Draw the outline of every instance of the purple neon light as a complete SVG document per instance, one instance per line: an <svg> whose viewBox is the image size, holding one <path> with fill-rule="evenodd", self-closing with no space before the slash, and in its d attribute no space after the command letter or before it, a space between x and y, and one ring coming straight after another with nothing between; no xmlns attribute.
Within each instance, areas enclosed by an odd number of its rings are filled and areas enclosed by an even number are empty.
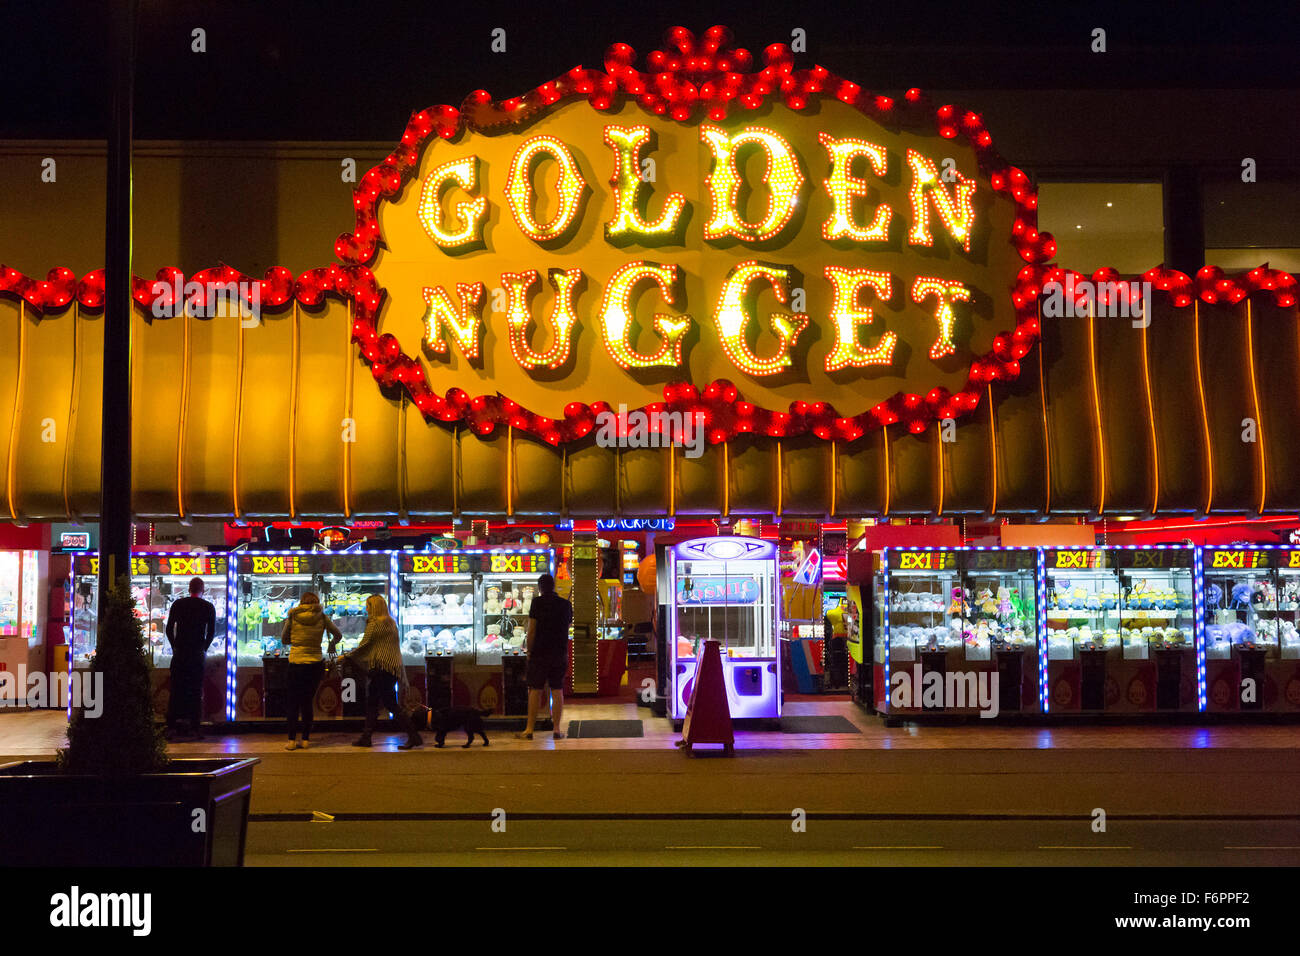
<svg viewBox="0 0 1300 956"><path fill-rule="evenodd" d="M777 555L775 543L764 539L726 536L715 536L681 542L668 549L670 579L673 585L674 603L669 617L670 649L670 716L674 719L683 719L688 701L684 697L686 689L693 679L697 662L694 658L681 660L682 674L678 673L679 664L677 649L679 635L676 610L676 565L678 560L751 562L761 560L771 564L773 591L773 617L771 623L775 647L781 612L780 595L775 563ZM781 676L776 654L762 657L744 658L722 657L724 679L731 716L736 719L779 718L781 714ZM759 667L763 692L758 695L740 695L735 692L734 672L737 667ZM747 547L745 555L732 558L715 557L707 553L708 544L719 541L742 542L763 547Z"/></svg>
<svg viewBox="0 0 1300 956"><path fill-rule="evenodd" d="M1034 572L1038 603L1036 609L1041 707L1045 713L1047 693L1045 614L1043 606L1044 596L1044 549L1036 546L988 546L963 545L959 546L946 546L886 547L882 549L882 562L884 598L884 668L885 707L887 712L892 712L889 693L892 669L890 631L890 552L910 553L931 552L1035 552L1035 565ZM920 572L943 569L914 569ZM966 570L961 568L953 568L953 572ZM998 570L994 569L974 569L979 570Z"/></svg>

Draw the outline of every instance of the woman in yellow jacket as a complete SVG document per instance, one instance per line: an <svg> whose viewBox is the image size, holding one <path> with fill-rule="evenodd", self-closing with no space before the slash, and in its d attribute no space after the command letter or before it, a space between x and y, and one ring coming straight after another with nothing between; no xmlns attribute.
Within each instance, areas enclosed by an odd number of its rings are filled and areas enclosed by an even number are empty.
<svg viewBox="0 0 1300 956"><path fill-rule="evenodd" d="M310 735L313 723L314 698L324 672L321 645L324 633L328 630L332 636L329 645L329 653L333 654L342 635L339 629L323 612L318 595L310 591L303 593L299 605L287 613L281 641L290 646L288 672L288 740L285 750L306 749L310 746ZM300 714L303 729L299 732Z"/></svg>
<svg viewBox="0 0 1300 956"><path fill-rule="evenodd" d="M353 746L370 747L380 703L401 723L407 723L408 719L400 701L408 686L400 645L399 633L383 595L371 595L366 602L367 620L362 641L354 650L344 656L366 676L366 706L365 731L355 742ZM408 739L401 749L410 749L423 743L414 723L408 726Z"/></svg>

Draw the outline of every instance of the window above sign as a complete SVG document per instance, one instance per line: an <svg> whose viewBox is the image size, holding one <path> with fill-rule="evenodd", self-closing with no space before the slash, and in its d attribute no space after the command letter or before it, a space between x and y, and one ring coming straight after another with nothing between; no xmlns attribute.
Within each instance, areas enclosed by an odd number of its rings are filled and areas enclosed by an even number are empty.
<svg viewBox="0 0 1300 956"><path fill-rule="evenodd" d="M1048 179L1039 182L1039 227L1052 234L1057 240L1056 263L1082 274L1090 274L1103 267L1115 268L1121 275L1139 275L1165 259L1164 236L1163 187L1158 182L1059 181Z"/></svg>

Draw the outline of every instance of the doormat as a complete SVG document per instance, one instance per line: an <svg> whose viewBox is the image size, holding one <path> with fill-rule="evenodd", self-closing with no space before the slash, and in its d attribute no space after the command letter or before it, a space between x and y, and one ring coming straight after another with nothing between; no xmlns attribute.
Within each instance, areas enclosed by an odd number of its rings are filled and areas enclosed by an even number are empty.
<svg viewBox="0 0 1300 956"><path fill-rule="evenodd" d="M782 733L793 734L860 734L861 730L846 718L838 715L787 715L780 718L780 729Z"/></svg>
<svg viewBox="0 0 1300 956"><path fill-rule="evenodd" d="M605 719L603 720L579 720L571 721L568 726L568 737L580 739L599 738L639 738L644 736L642 721L633 719Z"/></svg>

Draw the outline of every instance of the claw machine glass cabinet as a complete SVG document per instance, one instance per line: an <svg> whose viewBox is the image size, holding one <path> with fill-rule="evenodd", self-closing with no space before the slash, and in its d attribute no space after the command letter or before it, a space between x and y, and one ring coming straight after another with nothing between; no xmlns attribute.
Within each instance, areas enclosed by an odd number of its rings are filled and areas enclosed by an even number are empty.
<svg viewBox="0 0 1300 956"><path fill-rule="evenodd" d="M1300 615L1300 549L1271 546L1207 547L1202 552L1204 586L1203 593L1206 710L1217 712L1292 712L1300 710L1300 634L1296 633Z"/></svg>
<svg viewBox="0 0 1300 956"><path fill-rule="evenodd" d="M99 557L97 553L82 553L75 556L72 563L72 638L70 656L71 667L75 669L89 669L94 660L97 643ZM140 619L148 642L151 667L157 659L160 645L164 643L165 620L159 622L150 607L150 568L148 560L136 554L132 557L130 585L135 605L135 616Z"/></svg>
<svg viewBox="0 0 1300 956"><path fill-rule="evenodd" d="M1120 585L1112 551L1094 548L1049 548L1044 551L1044 595L1040 604L1043 630L1046 636L1048 691L1043 708L1048 712L1105 712L1108 696L1117 704L1120 695L1114 674L1126 654L1136 653L1132 646L1122 647L1120 627ZM1112 673L1108 683L1108 663Z"/></svg>
<svg viewBox="0 0 1300 956"><path fill-rule="evenodd" d="M1045 550L1045 625L1048 635L1048 710L1052 712L1105 712L1198 711L1201 657L1198 651L1194 581L1199 558L1192 548L1164 546L1112 548L1066 548Z"/></svg>
<svg viewBox="0 0 1300 956"><path fill-rule="evenodd" d="M155 608L164 632L159 651L154 653L154 713L166 713L170 690L169 669L171 660L171 648L165 638L165 627L173 602L189 595L189 583L194 576L203 580L204 588L201 597L213 604L215 615L214 638L205 657L203 684L202 717L205 722L219 722L225 719L228 638L227 613L229 559L227 554L189 554L164 553L146 556L151 572L150 606Z"/></svg>
<svg viewBox="0 0 1300 956"><path fill-rule="evenodd" d="M1274 596L1277 609L1275 632L1277 636L1277 656L1265 661L1265 695L1266 707L1271 710L1294 713L1300 710L1300 548L1277 548L1275 553L1276 573Z"/></svg>
<svg viewBox="0 0 1300 956"><path fill-rule="evenodd" d="M404 660L409 664L417 659L425 666L427 699L430 707L469 706L509 714L526 712L526 696L523 680L528 613L540 574L554 572L554 553L548 548L468 548L435 552L414 552L398 554L399 624L402 632Z"/></svg>
<svg viewBox="0 0 1300 956"><path fill-rule="evenodd" d="M482 608L476 633L476 666L488 674L490 685L500 689L495 705L488 695L479 695L479 706L505 715L521 715L527 713L526 658L525 642L531 604L536 592L537 578L544 573L555 574L555 553L550 548L492 548L480 553L477 558L480 570L476 607Z"/></svg>
<svg viewBox="0 0 1300 956"><path fill-rule="evenodd" d="M961 551L963 599L969 603L969 611L963 615L963 635L967 650L968 670L976 671L978 692L978 673L983 670L997 674L996 713L1027 713L1040 711L1047 648L1039 633L1037 609L1040 552L1035 548L976 548ZM985 704L982 713L990 712Z"/></svg>
<svg viewBox="0 0 1300 956"><path fill-rule="evenodd" d="M22 669L44 671L45 636L48 630L40 599L47 595L48 554L35 550L0 550L0 670L17 676ZM28 689L25 678L18 677L15 702L25 703ZM55 706L54 701L48 700L49 706Z"/></svg>
<svg viewBox="0 0 1300 956"><path fill-rule="evenodd" d="M926 709L942 710L942 702L932 702L932 708L924 708L921 692L926 673L945 674L950 651L957 663L965 657L962 618L966 606L962 599L957 551L947 550L885 548L882 552L880 582L876 590L877 618L881 624L875 643L874 662L877 711L890 715L918 713ZM905 697L898 693L904 680L910 692Z"/></svg>
<svg viewBox="0 0 1300 956"><path fill-rule="evenodd" d="M1193 712L1204 709L1203 653L1198 626L1200 596L1198 592L1200 550L1189 547L1152 546L1117 548L1117 563L1121 587L1120 628L1129 670L1120 674L1124 709Z"/></svg>
<svg viewBox="0 0 1300 956"><path fill-rule="evenodd" d="M232 600L237 610L232 624L235 652L229 656L227 713L232 720L284 719L287 715L288 646L280 643L286 617L308 590L317 594L324 615L332 619L343 635L337 649L341 654L357 647L364 631L366 599L376 593L391 601L391 558L388 552L238 552ZM363 712L360 700L344 702L337 673L323 680L315 698L315 717L357 716ZM330 636L327 631L322 640L322 653L327 655Z"/></svg>
<svg viewBox="0 0 1300 956"><path fill-rule="evenodd" d="M884 634L875 651L878 709L892 716L926 713L989 716L1038 710L1041 684L1041 654L1038 623L1038 550L1033 548L884 548L878 599Z"/></svg>
<svg viewBox="0 0 1300 956"><path fill-rule="evenodd" d="M684 720L703 643L708 638L720 641L725 685L733 719L779 719L782 701L777 644L779 601L777 594L777 551L775 542L757 538L725 536L695 539L678 543L668 548L672 606L669 610L668 671L671 682L669 717Z"/></svg>
<svg viewBox="0 0 1300 956"><path fill-rule="evenodd" d="M164 552L136 552L132 557L131 587L136 613L144 630L151 668L151 690L155 714L166 714L169 700L172 650L166 636L166 622L174 601L189 594L189 581L196 576L204 581L203 597L214 604L216 622L214 638L206 654L203 689L203 720L220 721L224 717L226 692L228 557L223 554ZM73 609L71 667L86 669L92 664L97 644L98 579L99 555L84 553L73 557L71 590Z"/></svg>
<svg viewBox="0 0 1300 956"><path fill-rule="evenodd" d="M454 670L475 664L475 604L476 584L470 554L460 551L449 550L430 553L403 552L397 555L399 591L398 621L401 632L403 661L408 668L415 665L425 668L426 705L435 710L452 707Z"/></svg>

